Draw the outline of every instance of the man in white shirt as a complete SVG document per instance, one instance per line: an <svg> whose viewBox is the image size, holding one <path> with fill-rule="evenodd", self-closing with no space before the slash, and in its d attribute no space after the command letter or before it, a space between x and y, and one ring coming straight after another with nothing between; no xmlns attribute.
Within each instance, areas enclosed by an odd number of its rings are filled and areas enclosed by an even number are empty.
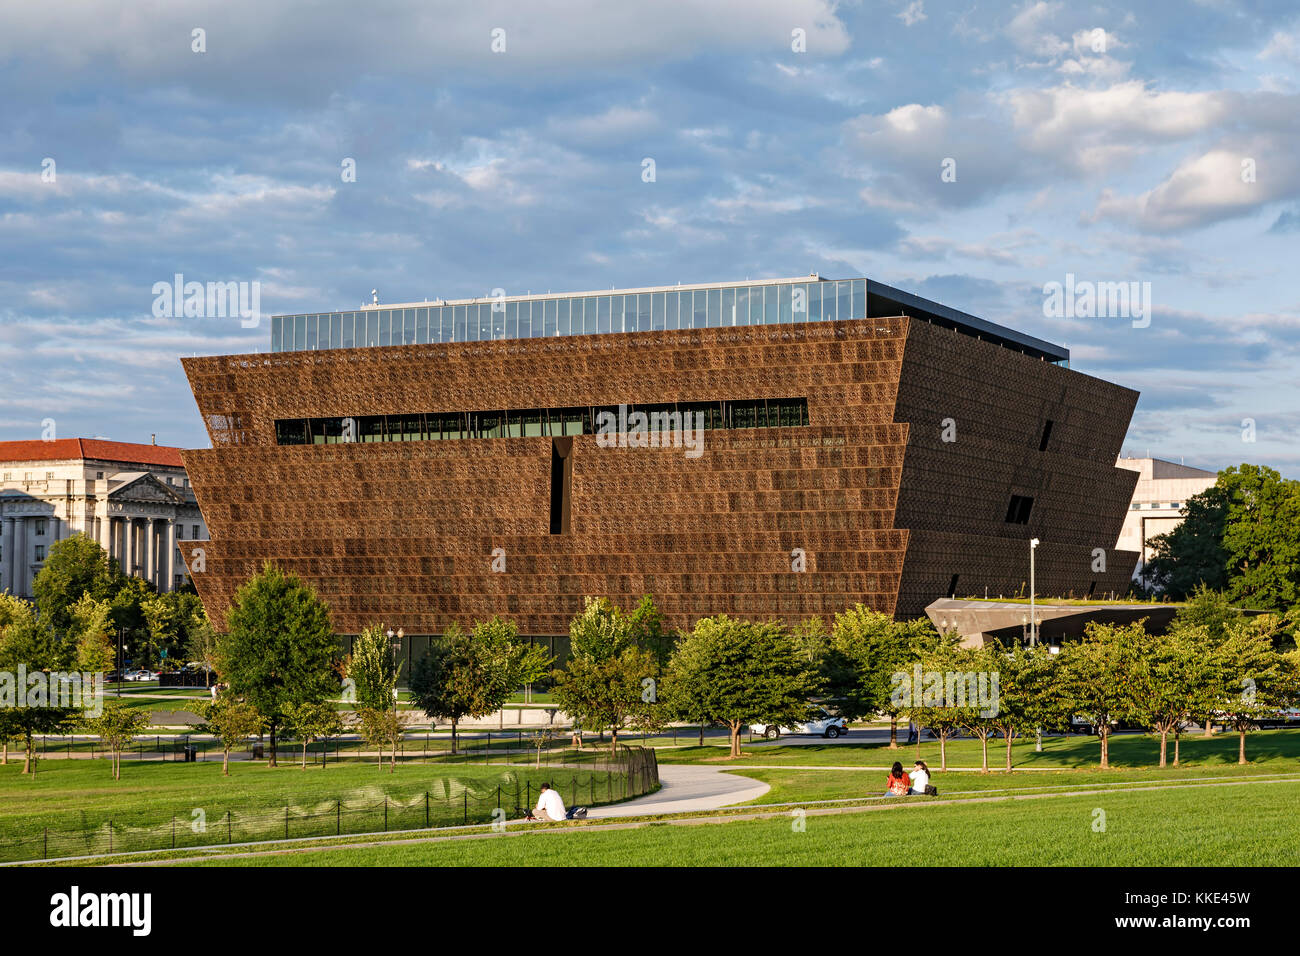
<svg viewBox="0 0 1300 956"><path fill-rule="evenodd" d="M535 818L542 821L562 821L566 819L566 810L561 796L547 783L542 783L537 805L534 811Z"/></svg>

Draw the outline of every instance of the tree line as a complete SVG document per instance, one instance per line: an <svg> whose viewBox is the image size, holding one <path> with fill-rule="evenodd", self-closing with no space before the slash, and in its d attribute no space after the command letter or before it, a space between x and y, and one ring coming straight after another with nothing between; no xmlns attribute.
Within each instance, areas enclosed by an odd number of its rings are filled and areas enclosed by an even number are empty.
<svg viewBox="0 0 1300 956"><path fill-rule="evenodd" d="M1190 598L1200 587L1222 592L1232 604L1282 615L1286 631L1293 636L1300 625L1300 481L1282 478L1275 469L1245 463L1221 470L1213 487L1188 499L1182 510L1184 520L1174 529L1154 540L1154 555L1147 569L1146 585L1177 601Z"/></svg>
<svg viewBox="0 0 1300 956"><path fill-rule="evenodd" d="M1008 770L1014 738L1066 730L1078 718L1097 729L1101 766L1108 767L1111 727L1121 722L1138 724L1160 737L1160 764L1165 766L1170 739L1177 764L1181 734L1190 721L1220 721L1239 732L1239 760L1245 761L1246 733L1262 719L1297 702L1300 665L1288 627L1294 614L1244 615L1225 594L1203 586L1194 592L1165 634L1150 634L1143 624L1090 625L1083 640L1060 648L963 647L955 634L940 634L927 619L898 621L858 603L827 622L814 618L795 625L714 615L672 634L650 596L628 609L602 597L589 599L570 624L570 657L559 669L544 648L521 638L514 623L501 617L446 629L413 665L408 688L416 710L451 725L453 753L460 721L498 711L520 687L548 677L558 706L582 729L600 733L616 752L620 735L685 723L727 728L732 756L740 756L741 733L748 724L791 726L805 721L810 703L820 701L851 720L888 718L891 748L897 748L900 720L926 727L939 739L943 763L949 738L963 732L981 739L985 770L991 740L1004 738ZM288 736L307 746L344 730L337 697L354 713L354 726L394 769L404 727L397 697L399 655L383 622L364 628L346 657L340 652L327 605L299 577L268 564L236 593L224 634L213 635L206 619L194 624L190 646L212 664L221 680L218 698L202 708L206 728L222 741L227 767L230 752L253 734L268 734L273 765L278 741ZM55 547L34 605L0 595L0 669L50 670L76 663L82 670L104 670L112 659L110 592L115 567L94 541L73 537ZM78 715L47 707L0 708L0 738L24 740L28 765L34 765L33 736L76 727ZM116 755L142 727L143 714L111 703L94 722L85 723Z"/></svg>

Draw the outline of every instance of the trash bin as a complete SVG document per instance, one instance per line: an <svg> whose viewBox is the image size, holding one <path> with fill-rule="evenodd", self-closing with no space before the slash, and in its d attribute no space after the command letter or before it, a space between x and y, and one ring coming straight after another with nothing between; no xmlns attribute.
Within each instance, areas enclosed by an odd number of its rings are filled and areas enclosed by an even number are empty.
<svg viewBox="0 0 1300 956"><path fill-rule="evenodd" d="M188 745L183 748L184 756L184 762L197 762L197 747L192 745Z"/></svg>
<svg viewBox="0 0 1300 956"><path fill-rule="evenodd" d="M252 759L257 760L264 759L265 756L263 744L258 743L252 745Z"/></svg>

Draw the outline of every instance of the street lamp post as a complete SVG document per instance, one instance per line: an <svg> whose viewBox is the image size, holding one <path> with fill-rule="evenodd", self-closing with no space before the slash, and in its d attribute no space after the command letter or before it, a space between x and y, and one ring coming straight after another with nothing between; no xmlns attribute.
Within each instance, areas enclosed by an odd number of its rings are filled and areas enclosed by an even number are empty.
<svg viewBox="0 0 1300 956"><path fill-rule="evenodd" d="M1035 606L1036 594L1035 565L1035 552L1040 543L1040 539L1033 537L1030 541L1030 602L1029 629L1031 647L1036 647L1038 635ZM1042 752L1042 736L1041 727L1036 727L1036 741L1035 748L1036 752Z"/></svg>
<svg viewBox="0 0 1300 956"><path fill-rule="evenodd" d="M1035 552L1040 543L1039 538L1032 538L1029 543L1030 547L1030 618L1029 622L1031 646L1036 646L1038 633L1035 611L1035 592L1036 588L1035 571Z"/></svg>
<svg viewBox="0 0 1300 956"><path fill-rule="evenodd" d="M400 667L400 655L401 643L404 637L404 631L400 627L396 632L390 627L386 633L392 649L392 661L394 669L394 683L393 698L394 710L397 711L398 694L396 683Z"/></svg>

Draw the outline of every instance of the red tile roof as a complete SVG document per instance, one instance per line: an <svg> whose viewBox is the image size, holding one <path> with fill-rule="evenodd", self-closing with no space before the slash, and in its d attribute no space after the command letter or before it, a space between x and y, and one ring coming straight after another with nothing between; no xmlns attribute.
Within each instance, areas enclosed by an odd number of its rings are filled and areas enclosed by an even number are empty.
<svg viewBox="0 0 1300 956"><path fill-rule="evenodd" d="M177 467L183 467L180 448L93 439L72 438L49 441L37 440L0 441L0 462L90 460Z"/></svg>

